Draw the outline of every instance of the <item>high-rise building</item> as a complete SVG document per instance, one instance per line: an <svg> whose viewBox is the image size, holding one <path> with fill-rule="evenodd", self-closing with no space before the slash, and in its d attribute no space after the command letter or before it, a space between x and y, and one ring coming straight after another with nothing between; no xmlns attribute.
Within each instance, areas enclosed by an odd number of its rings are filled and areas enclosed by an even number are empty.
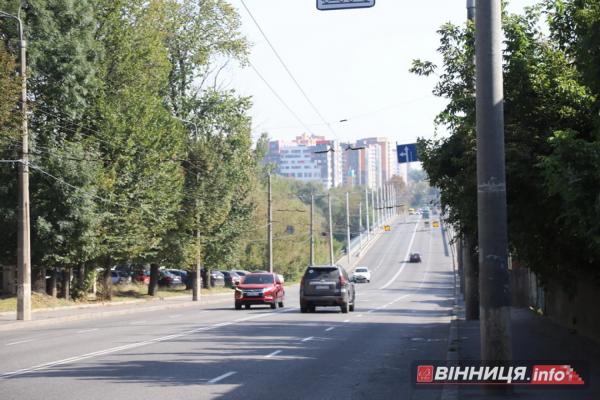
<svg viewBox="0 0 600 400"><path fill-rule="evenodd" d="M269 151L265 158L265 162L277 164L276 172L280 175L304 181L321 181L325 188L330 188L342 185L366 185L372 188L378 187L391 179L391 177L398 174L395 146L387 138L379 137L361 139L356 144L348 143L341 143L336 140L329 140L322 136L302 134L291 141L278 140L269 142ZM350 147L365 147L354 151Z"/></svg>

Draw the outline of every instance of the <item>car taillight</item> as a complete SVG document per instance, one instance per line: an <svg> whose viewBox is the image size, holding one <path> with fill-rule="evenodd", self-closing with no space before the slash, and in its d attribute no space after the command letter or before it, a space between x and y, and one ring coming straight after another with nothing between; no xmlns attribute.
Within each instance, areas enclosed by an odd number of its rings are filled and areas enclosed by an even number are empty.
<svg viewBox="0 0 600 400"><path fill-rule="evenodd" d="M304 275L301 279L300 286L304 286L305 281L305 277Z"/></svg>
<svg viewBox="0 0 600 400"><path fill-rule="evenodd" d="M346 281L344 277L341 274L339 278L339 283L341 287L345 286L346 285Z"/></svg>

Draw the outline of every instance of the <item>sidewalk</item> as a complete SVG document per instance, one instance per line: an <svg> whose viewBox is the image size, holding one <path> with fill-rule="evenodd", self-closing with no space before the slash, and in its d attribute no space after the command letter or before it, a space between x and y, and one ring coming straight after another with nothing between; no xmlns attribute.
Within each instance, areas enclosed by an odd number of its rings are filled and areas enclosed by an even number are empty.
<svg viewBox="0 0 600 400"><path fill-rule="evenodd" d="M525 386L515 387L514 392L504 397L487 394L481 387L459 387L457 393L459 399L481 399L512 398L553 400L554 399L600 399L600 344L592 340L555 323L548 318L534 313L528 309L514 308L511 311L511 321L513 356L514 360L551 362L562 361L584 361L588 363L590 374L589 385L584 388L553 387L535 388ZM478 360L480 356L480 348L479 321L467 321L460 318L455 321L458 333L458 357L462 360Z"/></svg>
<svg viewBox="0 0 600 400"><path fill-rule="evenodd" d="M201 296L200 302L195 302L191 301L191 295L169 297L152 300L137 300L122 302L96 304L88 305L60 307L56 308L36 310L32 313L32 321L16 321L16 312L4 312L0 313L0 332L18 329L49 325L70 321L86 320L103 318L113 316L155 311L176 308L199 306L209 304L213 304L232 300L233 293L216 293Z"/></svg>

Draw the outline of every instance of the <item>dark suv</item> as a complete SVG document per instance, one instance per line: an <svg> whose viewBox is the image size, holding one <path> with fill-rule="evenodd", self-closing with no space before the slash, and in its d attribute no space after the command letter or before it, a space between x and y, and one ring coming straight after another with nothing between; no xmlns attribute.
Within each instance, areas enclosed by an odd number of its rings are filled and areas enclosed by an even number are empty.
<svg viewBox="0 0 600 400"><path fill-rule="evenodd" d="M350 280L347 273L342 267L335 265L322 265L318 266L311 266L307 268L302 278L300 286L300 309L302 313L310 312L314 312L316 306L339 306L343 314L354 310L355 302L355 290L354 285Z"/></svg>

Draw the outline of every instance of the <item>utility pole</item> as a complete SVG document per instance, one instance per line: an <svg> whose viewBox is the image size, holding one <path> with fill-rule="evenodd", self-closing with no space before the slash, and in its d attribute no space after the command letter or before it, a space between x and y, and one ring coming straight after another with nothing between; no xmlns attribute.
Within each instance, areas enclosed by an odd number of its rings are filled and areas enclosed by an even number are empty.
<svg viewBox="0 0 600 400"><path fill-rule="evenodd" d="M374 191L371 191L370 193L371 197L372 213L372 221L373 231L375 231L376 227L376 222L375 207L375 195Z"/></svg>
<svg viewBox="0 0 600 400"><path fill-rule="evenodd" d="M362 202L359 202L359 247L362 251L362 226Z"/></svg>
<svg viewBox="0 0 600 400"><path fill-rule="evenodd" d="M365 186L365 195L366 207L365 205L366 211L366 219L367 237L367 241L370 240L370 230L369 211L369 193L368 188L369 187Z"/></svg>
<svg viewBox="0 0 600 400"><path fill-rule="evenodd" d="M477 159L479 262L481 354L482 360L509 361L512 357L510 322L510 296L508 266L508 251L505 170L502 51L501 0L476 0L476 105Z"/></svg>
<svg viewBox="0 0 600 400"><path fill-rule="evenodd" d="M268 177L268 236L268 258L269 272L273 274L273 245L272 241L273 237L272 232L273 228L272 213L272 190L271 175L269 172Z"/></svg>
<svg viewBox="0 0 600 400"><path fill-rule="evenodd" d="M21 94L20 108L22 120L22 135L21 158L19 166L18 226L17 272L17 320L27 321L31 320L31 266L30 243L30 220L29 197L28 125L27 116L27 85L26 62L26 53L27 43L24 37L23 30L23 24L20 17L0 11L0 18L7 18L14 19L17 23L19 37L20 59Z"/></svg>
<svg viewBox="0 0 600 400"><path fill-rule="evenodd" d="M314 194L311 194L310 216L310 266L314 265Z"/></svg>
<svg viewBox="0 0 600 400"><path fill-rule="evenodd" d="M351 239L350 234L350 224L349 203L349 192L346 192L346 197L345 195L346 203L346 234L346 245L347 255L349 266L351 261L350 242Z"/></svg>
<svg viewBox="0 0 600 400"><path fill-rule="evenodd" d="M329 237L329 253L330 265L334 265L334 259L333 240L332 218L331 203L331 195L332 194L328 193L328 215Z"/></svg>

